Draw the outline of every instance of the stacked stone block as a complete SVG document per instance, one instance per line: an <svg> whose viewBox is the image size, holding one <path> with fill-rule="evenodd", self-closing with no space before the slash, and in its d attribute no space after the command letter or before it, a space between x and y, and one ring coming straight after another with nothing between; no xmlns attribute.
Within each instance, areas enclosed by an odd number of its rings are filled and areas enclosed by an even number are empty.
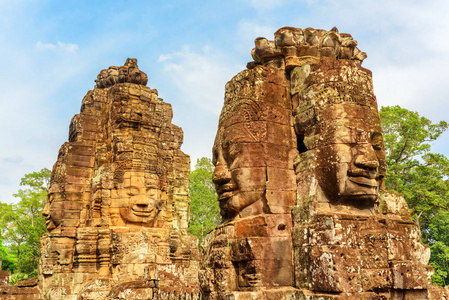
<svg viewBox="0 0 449 300"><path fill-rule="evenodd" d="M189 190L190 158L180 150L183 134L182 129L170 123L173 116L171 105L159 98L157 91L146 87L147 75L138 69L136 59L128 59L124 66L110 68L99 73L95 89L87 93L83 100L80 113L73 118L70 126L69 141L62 146L53 170L45 214L49 232L42 240L39 281L43 299L131 299L169 299L180 296L196 300L199 296L197 239L187 234L190 207Z"/></svg>

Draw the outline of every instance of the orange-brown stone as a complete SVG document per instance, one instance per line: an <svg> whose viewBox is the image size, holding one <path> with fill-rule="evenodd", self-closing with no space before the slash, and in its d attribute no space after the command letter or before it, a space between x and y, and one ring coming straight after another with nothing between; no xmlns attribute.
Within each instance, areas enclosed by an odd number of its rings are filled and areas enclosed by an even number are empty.
<svg viewBox="0 0 449 300"><path fill-rule="evenodd" d="M276 31L274 42L259 37L252 52L254 60L228 83L214 147L214 180L224 221L203 242L204 255L200 279L205 299L440 299L447 296L447 291L430 286L432 268L428 264L430 252L428 246L421 245L419 227L410 220L407 204L401 196L384 191L386 163L382 132L370 71L360 66L366 55L357 48L357 42L348 34L340 34L335 27L331 31L285 27Z"/></svg>
<svg viewBox="0 0 449 300"><path fill-rule="evenodd" d="M73 118L70 126L69 141L62 146L53 169L47 204L44 211L49 232L41 241L41 255L39 285L43 299L162 299L176 295L195 299L199 298L197 239L187 234L189 203L188 187L189 183L190 159L180 149L183 137L182 130L171 123L172 115L171 105L158 98L157 91L145 86L148 79L146 74L138 69L136 59L128 59L124 66L103 70L98 76L95 89L88 92L83 101L80 113Z"/></svg>

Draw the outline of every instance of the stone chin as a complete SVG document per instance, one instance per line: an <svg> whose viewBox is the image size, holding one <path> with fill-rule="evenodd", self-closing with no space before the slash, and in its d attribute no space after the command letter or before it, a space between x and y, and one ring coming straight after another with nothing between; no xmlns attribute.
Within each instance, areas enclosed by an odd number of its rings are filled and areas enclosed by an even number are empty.
<svg viewBox="0 0 449 300"><path fill-rule="evenodd" d="M219 201L220 212L222 216L228 217L233 217L244 207L241 207L240 202L240 198L238 194L234 194L230 195L229 191L228 193L221 194L218 199Z"/></svg>
<svg viewBox="0 0 449 300"><path fill-rule="evenodd" d="M262 199L264 193L260 191L248 191L244 192L240 191L233 191L231 192L227 192L219 195L218 199L219 201L219 206L221 211L221 215L227 218L232 218L234 217L247 207Z"/></svg>

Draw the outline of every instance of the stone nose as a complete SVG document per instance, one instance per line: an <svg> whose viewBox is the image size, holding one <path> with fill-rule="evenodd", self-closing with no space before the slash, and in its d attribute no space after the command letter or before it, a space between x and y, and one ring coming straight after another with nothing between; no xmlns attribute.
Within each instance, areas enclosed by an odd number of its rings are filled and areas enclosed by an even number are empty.
<svg viewBox="0 0 449 300"><path fill-rule="evenodd" d="M226 164L226 163L221 162L217 162L217 164L214 170L212 177L212 179L215 185L219 185L224 184L230 181L231 179L231 174L229 169Z"/></svg>
<svg viewBox="0 0 449 300"><path fill-rule="evenodd" d="M357 156L354 163L358 167L372 169L377 169L379 166L379 162L375 159L370 158L363 154Z"/></svg>
<svg viewBox="0 0 449 300"><path fill-rule="evenodd" d="M139 207L145 207L149 206L149 200L147 196L143 194L141 195L136 196L135 202L133 203Z"/></svg>
<svg viewBox="0 0 449 300"><path fill-rule="evenodd" d="M44 208L42 212L42 214L46 219L50 214L49 205L48 201L47 201Z"/></svg>
<svg viewBox="0 0 449 300"><path fill-rule="evenodd" d="M359 150L357 155L356 156L354 161L354 165L360 168L366 169L372 171L372 170L376 170L379 166L379 162L375 152L371 144L365 144L360 146L358 150Z"/></svg>

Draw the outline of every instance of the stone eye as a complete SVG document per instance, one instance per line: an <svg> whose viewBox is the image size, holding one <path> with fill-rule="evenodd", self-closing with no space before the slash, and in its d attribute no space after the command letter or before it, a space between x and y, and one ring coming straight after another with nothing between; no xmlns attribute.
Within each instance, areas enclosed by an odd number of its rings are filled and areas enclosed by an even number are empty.
<svg viewBox="0 0 449 300"><path fill-rule="evenodd" d="M218 153L218 149L215 148L213 151L212 162L212 163L215 167L217 165Z"/></svg>
<svg viewBox="0 0 449 300"><path fill-rule="evenodd" d="M155 187L148 187L147 190L147 195L150 196L156 196L157 194L157 188Z"/></svg>
<svg viewBox="0 0 449 300"><path fill-rule="evenodd" d="M136 187L129 187L128 190L128 195L131 196L135 196L140 194L140 192L138 188Z"/></svg>
<svg viewBox="0 0 449 300"><path fill-rule="evenodd" d="M371 137L371 142L373 149L377 150L381 150L383 149L382 136L379 134L375 134L377 133L373 134L372 139Z"/></svg>
<svg viewBox="0 0 449 300"><path fill-rule="evenodd" d="M234 144L229 147L229 156L228 154L230 162L233 162L231 161L235 160L236 156L238 155L239 151L238 147Z"/></svg>

